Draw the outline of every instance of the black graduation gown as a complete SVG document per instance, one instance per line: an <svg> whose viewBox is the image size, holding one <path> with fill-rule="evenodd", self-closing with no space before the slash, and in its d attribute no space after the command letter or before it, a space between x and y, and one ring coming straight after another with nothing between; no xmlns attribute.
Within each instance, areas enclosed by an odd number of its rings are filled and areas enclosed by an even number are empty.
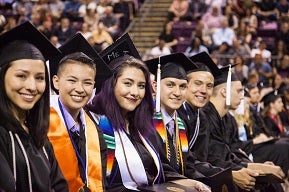
<svg viewBox="0 0 289 192"><path fill-rule="evenodd" d="M237 133L234 137L232 145L234 147L243 149L247 154L248 154L252 153L253 157L253 161L259 163L263 163L266 161L271 161L276 165L280 166L286 175L289 168L289 142L284 142L283 140L271 141L263 143L257 144L253 144L252 140L246 141L240 141ZM237 124L234 117L228 113L223 119L223 120L225 124L228 129L236 129L237 131Z"/></svg>
<svg viewBox="0 0 289 192"><path fill-rule="evenodd" d="M33 191L49 192L53 190L58 192L61 191L68 191L68 185L61 172L56 159L54 153L51 143L47 140L45 147L48 156L48 160L42 148L40 149L36 148L32 139L22 128L19 128L17 133L22 143L27 155L29 162L31 174L32 186ZM0 151L4 158L1 158L0 164L9 164L9 168L10 172L7 176L2 175L2 169L1 172L0 183L2 183L9 179L13 173L12 143L10 138L9 133L4 127L0 127ZM25 191L29 191L27 166L22 152L20 146L16 140L16 137L14 136L15 143L16 163L16 191L22 192Z"/></svg>
<svg viewBox="0 0 289 192"><path fill-rule="evenodd" d="M276 123L268 116L264 116L263 118L265 123L269 130L271 135L275 137L280 137L278 136L285 137L289 137L288 133L284 132L284 134L281 134L279 129ZM278 114L282 123L283 126L289 128L288 124L289 124L287 116L285 112L282 112Z"/></svg>
<svg viewBox="0 0 289 192"><path fill-rule="evenodd" d="M194 174L194 177L201 178L205 178L205 176L201 173L196 170L194 165L195 159L191 154L190 151L187 153L182 152L183 158L183 164L187 166L185 166L184 174L183 176L181 170L175 170L172 165L171 165L166 153L166 145L161 137L157 132L154 136L148 137L155 148L159 153L162 164L164 171L165 179L166 181L170 181L178 179L182 179L187 177L191 179Z"/></svg>
<svg viewBox="0 0 289 192"><path fill-rule="evenodd" d="M223 170L222 168L213 166L205 161L207 158L209 146L209 136L208 125L205 119L205 115L201 109L199 109L200 122L199 131L197 138L192 148L189 148L193 157L193 158L190 159L195 161L190 164L187 165L190 165L195 166L196 172L199 172L207 177L211 176ZM186 106L186 110L183 105L178 111L179 116L183 121L185 124L186 130L188 137L188 141L190 141L194 135L196 130L197 115L197 111L192 109L187 103ZM198 181L198 174L193 173L189 172L186 176L190 178L197 179Z"/></svg>
<svg viewBox="0 0 289 192"><path fill-rule="evenodd" d="M248 166L246 165L251 162L248 157L246 153L241 149L241 142L238 141L238 131L236 122L233 116L228 113L222 118L221 118L213 104L211 102L204 108L204 112L206 113L208 121L211 125L210 130L210 135L209 150L208 161L212 163L213 165L217 165L221 167L226 167L231 166L232 170L238 170ZM262 186L257 186L262 188L261 191L279 192L283 192L281 185L277 184L270 184ZM240 188L239 191L243 191Z"/></svg>
<svg viewBox="0 0 289 192"><path fill-rule="evenodd" d="M247 127L245 127L246 129L247 138L250 139L252 139L259 134L262 133L267 134L265 135L269 136L271 135L270 131L266 125L261 114L261 111L258 112L255 106L250 106L250 116L252 123L252 130L248 130L250 129Z"/></svg>
<svg viewBox="0 0 289 192"><path fill-rule="evenodd" d="M1 174L0 183L0 191L5 191L10 192L15 191L15 187L16 185L15 180L12 173L9 165L7 161L3 155L1 151L0 153L0 170Z"/></svg>
<svg viewBox="0 0 289 192"><path fill-rule="evenodd" d="M152 185L155 174L156 176L157 170L156 166L151 165L155 165L154 161L151 155L145 147L139 137L134 134L131 133L131 135L127 135L138 153L143 163L144 169L145 169L149 185ZM126 188L125 187L122 182L121 175L118 163L116 159L115 157L111 173L109 178L107 178L107 184L106 191L109 192L132 191L134 191ZM130 170L133 171L138 171L136 170ZM131 158L133 157L129 157L127 158Z"/></svg>
<svg viewBox="0 0 289 192"><path fill-rule="evenodd" d="M205 115L202 109L199 109L200 121L199 132L196 140L193 146L190 150L196 154L197 158L197 159L201 161L205 161L207 158L209 141L207 138L209 137L209 133L208 126ZM186 110L183 105L182 107L178 109L178 113L180 117L183 121L184 122L187 129L188 140L190 141L194 135L196 130L197 115L197 111L187 104L186 105Z"/></svg>
<svg viewBox="0 0 289 192"><path fill-rule="evenodd" d="M224 125L222 120L213 104L209 101L208 105L203 108L206 115L207 120L210 126L210 131L209 150L208 157L207 161L211 163L212 165L224 168L230 167L234 170L238 170L244 168L242 167L247 167L247 162L251 162L245 153L234 146L232 146L234 135L236 134L235 130L228 129Z"/></svg>
<svg viewBox="0 0 289 192"><path fill-rule="evenodd" d="M222 170L221 168L214 168L209 164L205 162L201 162L197 160L194 154L189 150L187 151L189 152L182 152L184 169L184 173L183 174L181 169L176 170L167 157L166 150L166 144L158 133L157 133L153 136L149 137L150 140L153 145L159 153L162 163L164 171L166 181L168 181L185 178L195 179L207 184L209 183L209 181L207 176L210 175L210 176ZM184 123L185 129L187 129L185 125Z"/></svg>

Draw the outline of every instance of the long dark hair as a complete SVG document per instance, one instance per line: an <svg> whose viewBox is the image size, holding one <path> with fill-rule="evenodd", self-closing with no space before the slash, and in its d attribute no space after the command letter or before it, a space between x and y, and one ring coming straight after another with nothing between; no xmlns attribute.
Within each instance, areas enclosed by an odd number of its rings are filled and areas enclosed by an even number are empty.
<svg viewBox="0 0 289 192"><path fill-rule="evenodd" d="M154 129L152 121L154 110L152 94L151 89L150 74L147 68L143 62L139 60L132 57L126 57L117 61L112 70L113 76L106 80L102 85L100 92L96 94L92 101L92 104L88 105L88 109L98 114L104 115L108 118L112 125L116 130L122 129L126 126L125 118L122 116L121 109L118 103L114 94L114 90L117 80L122 74L124 70L129 67L134 67L141 70L144 73L146 82L145 87L145 94L143 99L139 105L135 110L128 113L127 120L129 121L130 129L133 128L133 130L138 130L142 135L147 136L154 133Z"/></svg>
<svg viewBox="0 0 289 192"><path fill-rule="evenodd" d="M43 64L45 67L45 77L46 85L45 90L42 96L28 112L27 110L26 120L27 126L29 130L29 133L33 139L34 143L35 143L36 147L41 148L44 144L46 142L47 134L49 126L49 77L47 68L44 62ZM0 106L0 126L2 126L9 131L19 132L21 126L19 121L15 117L11 109L11 100L9 99L5 90L5 85L4 78L5 80L5 75L7 71L11 65L11 63L2 66L0 70L0 101L1 105Z"/></svg>

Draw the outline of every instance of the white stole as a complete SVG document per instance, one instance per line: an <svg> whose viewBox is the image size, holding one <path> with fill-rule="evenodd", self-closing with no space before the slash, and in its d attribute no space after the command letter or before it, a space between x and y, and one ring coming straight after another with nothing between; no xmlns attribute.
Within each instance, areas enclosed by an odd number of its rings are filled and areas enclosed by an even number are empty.
<svg viewBox="0 0 289 192"><path fill-rule="evenodd" d="M138 153L128 137L124 131L120 130L118 132L114 130L115 140L116 145L115 154L116 159L118 163L121 175L123 185L127 188L133 190L137 190L138 185L148 185L148 182L146 173L144 168L143 163ZM157 156L153 149L151 147L140 134L139 134L145 146L146 147L153 158L159 173L160 167L159 161ZM127 165L128 165L133 178L134 178L137 183L134 182L129 173ZM121 137L123 144L123 148L120 140L120 136ZM127 159L127 163L126 165L126 160L124 159ZM126 153L126 157L124 156Z"/></svg>

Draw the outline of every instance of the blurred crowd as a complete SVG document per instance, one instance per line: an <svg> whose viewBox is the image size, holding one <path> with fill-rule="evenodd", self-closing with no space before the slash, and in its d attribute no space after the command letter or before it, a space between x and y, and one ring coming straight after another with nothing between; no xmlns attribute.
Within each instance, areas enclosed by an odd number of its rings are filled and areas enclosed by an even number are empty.
<svg viewBox="0 0 289 192"><path fill-rule="evenodd" d="M232 63L238 63L234 70L236 74L244 84L250 83L265 87L271 86L275 89L282 89L289 84L289 54L288 50L289 42L289 4L287 0L189 0L174 0L171 5L168 11L168 16L163 31L155 43L155 47L147 51L147 57L156 57L176 52L182 52L190 57L205 50L212 57L219 67ZM186 28L191 29L188 37L183 35ZM178 29L183 33L178 33L177 26L182 26Z"/></svg>
<svg viewBox="0 0 289 192"><path fill-rule="evenodd" d="M184 52L188 57L204 51L209 53L219 67L232 63L239 63L233 70L243 83L257 84L261 87L272 87L276 89L282 89L289 85L289 5L288 0L173 0L168 10L167 21L164 25L164 29L155 41L155 46L149 49L145 58L165 55L176 52ZM0 0L0 31L4 32L28 20L32 22L56 47L61 46L65 40L79 31L99 53L115 41L125 30L128 26L144 0L47 0ZM193 26L188 38L177 33L174 27L181 22L185 26Z"/></svg>
<svg viewBox="0 0 289 192"><path fill-rule="evenodd" d="M0 0L0 31L4 32L28 20L32 23L57 47L61 46L67 38L78 32L82 33L96 50L99 52L112 43L115 39L119 37L129 24L142 1L134 0L48 0Z"/></svg>

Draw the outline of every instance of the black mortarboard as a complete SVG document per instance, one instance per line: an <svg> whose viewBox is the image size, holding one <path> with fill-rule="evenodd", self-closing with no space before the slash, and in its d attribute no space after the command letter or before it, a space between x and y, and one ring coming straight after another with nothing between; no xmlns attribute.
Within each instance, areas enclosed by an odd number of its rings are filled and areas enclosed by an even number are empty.
<svg viewBox="0 0 289 192"><path fill-rule="evenodd" d="M148 67L150 72L155 75L157 74L158 66L159 63L160 65L161 75L161 79L168 78L166 77L171 77L179 79L187 79L187 72L196 69L197 67L189 58L182 53L174 53L172 54L163 56L145 61L145 62Z"/></svg>
<svg viewBox="0 0 289 192"><path fill-rule="evenodd" d="M231 64L233 65L228 65L219 69L219 70L221 73L220 75L215 78L214 86L221 85L219 84L227 83L228 76L229 72L229 69L234 67L237 65L235 64ZM231 81L239 81L239 80L232 72L231 75Z"/></svg>
<svg viewBox="0 0 289 192"><path fill-rule="evenodd" d="M279 98L281 98L281 95L277 93L279 92L277 90L273 90L275 91L272 91L263 96L263 99L262 97L261 102L265 103L264 104L264 106L268 106L270 103L275 101Z"/></svg>
<svg viewBox="0 0 289 192"><path fill-rule="evenodd" d="M211 73L215 78L220 75L221 75L221 72L218 67L211 58L208 53L204 52L203 52L196 54L190 57L190 59L199 67L191 71L187 72L187 74L192 72L203 71L207 71Z"/></svg>
<svg viewBox="0 0 289 192"><path fill-rule="evenodd" d="M93 60L96 65L96 69L95 86L98 86L113 74L106 64L99 55L88 42L83 36L81 33L76 33L76 34L66 41L59 49L61 52L61 56L53 59L50 63L50 71L51 77L57 73L59 62L64 58L62 57L68 58L70 54L78 52L84 53L87 56Z"/></svg>
<svg viewBox="0 0 289 192"><path fill-rule="evenodd" d="M51 44L51 42L39 31L28 21L0 35L0 66L9 62L21 59L37 59L45 61L50 59L60 54L59 50Z"/></svg>
<svg viewBox="0 0 289 192"><path fill-rule="evenodd" d="M113 68L113 65L119 61L118 57L119 58L121 58L124 56L131 56L137 59L140 59L141 61L141 58L128 33L126 33L123 35L112 44L100 53L100 55L104 61L108 64L110 68ZM114 61L116 62L111 62Z"/></svg>

